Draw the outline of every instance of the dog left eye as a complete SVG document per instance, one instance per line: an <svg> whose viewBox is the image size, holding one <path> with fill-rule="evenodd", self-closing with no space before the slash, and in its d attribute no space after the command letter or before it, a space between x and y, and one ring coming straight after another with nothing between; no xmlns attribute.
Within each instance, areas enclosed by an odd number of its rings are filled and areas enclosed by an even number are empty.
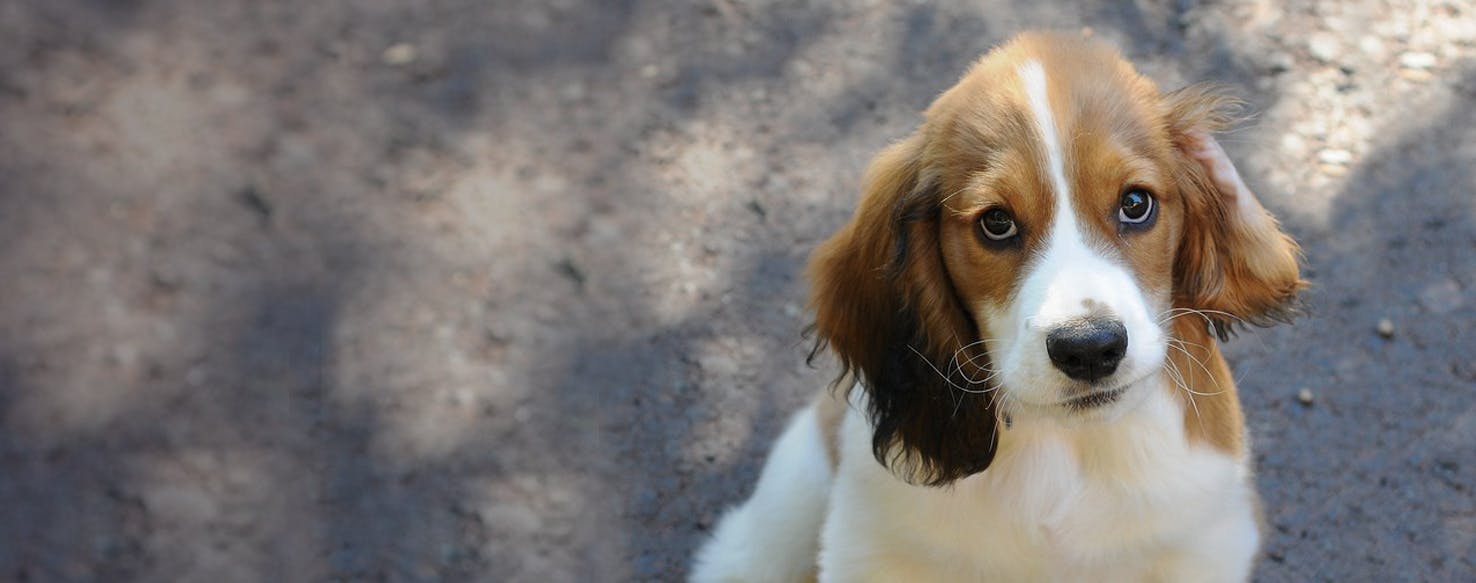
<svg viewBox="0 0 1476 583"><path fill-rule="evenodd" d="M1122 223L1133 224L1140 224L1145 222L1150 218L1155 202L1151 194L1141 189L1133 189L1124 194L1120 202L1118 217Z"/></svg>
<svg viewBox="0 0 1476 583"><path fill-rule="evenodd" d="M1018 228L1012 216L1007 211L997 208L986 211L980 220L982 231L987 238L993 241L1004 241L1018 235Z"/></svg>

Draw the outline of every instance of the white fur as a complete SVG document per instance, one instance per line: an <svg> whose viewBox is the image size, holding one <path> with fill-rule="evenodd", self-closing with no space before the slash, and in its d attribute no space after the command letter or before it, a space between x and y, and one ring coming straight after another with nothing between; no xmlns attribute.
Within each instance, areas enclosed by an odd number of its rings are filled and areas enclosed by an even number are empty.
<svg viewBox="0 0 1476 583"><path fill-rule="evenodd" d="M908 485L889 472L872 455L872 428L866 415L865 391L856 387L840 432L840 458L833 482L813 410L800 413L775 447L753 497L723 520L714 538L699 552L694 581L795 581L813 573L817 531L820 581L1242 581L1248 578L1258 544L1253 491L1246 459L1190 442L1184 431L1184 407L1162 375L1167 338L1153 316L1167 303L1167 290L1143 290L1117 256L1087 240L1077 222L1042 66L1032 61L1018 68L1042 141L1057 207L1044 252L1032 262L1010 306L973 308L993 340L1004 405L1012 422L1000 425L999 448L989 469L941 488ZM1059 406L1072 382L1051 365L1043 340L1053 325L1101 311L1122 319L1130 339L1123 364L1101 386L1130 387L1118 402L1086 415Z"/></svg>
<svg viewBox="0 0 1476 583"><path fill-rule="evenodd" d="M712 540L699 551L691 577L693 582L764 582L801 581L813 575L818 551L820 527L825 515L832 479L831 466L815 412L812 406L797 414L774 446L752 497L742 505L729 512L720 522Z"/></svg>
<svg viewBox="0 0 1476 583"><path fill-rule="evenodd" d="M895 478L870 455L870 424L857 410L863 403L860 391L842 427L842 453L821 544L820 581L894 580L901 581L1245 581L1258 543L1248 471L1239 461L1213 450L1190 446L1184 435L1182 410L1167 387L1155 381L1143 403L1111 423L1069 425L1048 418L1015 423L1002 433L999 452L989 469L946 488L913 487Z"/></svg>
<svg viewBox="0 0 1476 583"><path fill-rule="evenodd" d="M1065 175L1064 160L1054 119L1050 106L1047 89L1047 82L1043 66L1037 60L1030 60L1018 67L1017 72L1025 89L1034 119L1047 153L1047 167L1050 173L1052 186L1057 196L1058 205L1063 204L1070 208L1069 188ZM1063 219L1074 228L1074 219L1069 215Z"/></svg>
<svg viewBox="0 0 1476 583"><path fill-rule="evenodd" d="M840 462L832 482L813 408L799 413L776 445L753 496L723 519L712 541L699 552L692 581L804 581L815 574L818 533L819 581L1244 581L1259 543L1249 471L1241 461L1214 450L1190 445L1183 433L1183 412L1167 386L1156 380L1145 385L1143 402L1111 423L1073 424L1045 418L1015 422L1002 433L999 450L990 469L941 489L910 485L898 480L874 459L863 391L856 390L840 431Z"/></svg>

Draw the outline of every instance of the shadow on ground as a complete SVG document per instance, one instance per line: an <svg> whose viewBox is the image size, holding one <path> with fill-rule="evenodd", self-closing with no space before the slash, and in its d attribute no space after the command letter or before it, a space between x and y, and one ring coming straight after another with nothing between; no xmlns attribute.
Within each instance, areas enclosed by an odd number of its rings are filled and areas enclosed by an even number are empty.
<svg viewBox="0 0 1476 583"><path fill-rule="evenodd" d="M984 50L1024 27L1091 28L1168 85L1208 78L1241 85L1253 106L1268 110L1284 98L1266 83L1263 47L1221 23L1217 5L1089 3L1069 13L1050 3L1001 2L855 7L812 5L514 2L493 9L469 0L416 5L369 1L346 8L289 3L59 2L0 8L0 32L15 40L0 52L0 328L0 505L0 575L20 580L338 579L675 580L723 507L742 498L786 417L832 376L803 366L804 257L850 214L860 172L871 153L913 128L920 110ZM1389 127L1390 140L1353 171L1325 222L1291 220L1316 282L1312 318L1230 346L1243 378L1273 530L1260 579L1352 578L1377 572L1437 580L1471 568L1472 372L1464 329L1471 320L1472 175L1469 73L1429 125ZM1385 315L1400 325L1389 342L1367 332ZM1320 397L1310 410L1287 399L1307 386Z"/></svg>

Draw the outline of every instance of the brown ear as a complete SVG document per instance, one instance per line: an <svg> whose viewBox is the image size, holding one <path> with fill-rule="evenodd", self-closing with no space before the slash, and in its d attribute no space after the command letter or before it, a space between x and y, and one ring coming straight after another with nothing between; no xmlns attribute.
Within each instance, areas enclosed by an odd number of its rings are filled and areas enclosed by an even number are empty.
<svg viewBox="0 0 1476 583"><path fill-rule="evenodd" d="M1204 311L1220 339L1226 338L1238 323L1265 326L1288 319L1294 310L1296 295L1307 283L1299 277L1299 246L1281 230L1276 219L1263 207L1242 180L1231 161L1210 133L1228 125L1240 102L1208 86L1192 86L1166 96L1166 120L1174 145L1176 178L1186 206L1184 230L1175 265L1175 305Z"/></svg>
<svg viewBox="0 0 1476 583"><path fill-rule="evenodd" d="M987 356L976 346L961 350L979 337L973 322L963 311L946 270L939 245L940 199L923 161L925 138L923 130L881 152L865 173L862 200L850 222L815 251L809 265L818 340L816 350L828 342L845 367L840 378L856 377L867 392L873 429L873 454L898 477L915 484L943 485L985 469L992 460L997 440L993 395L980 380Z"/></svg>

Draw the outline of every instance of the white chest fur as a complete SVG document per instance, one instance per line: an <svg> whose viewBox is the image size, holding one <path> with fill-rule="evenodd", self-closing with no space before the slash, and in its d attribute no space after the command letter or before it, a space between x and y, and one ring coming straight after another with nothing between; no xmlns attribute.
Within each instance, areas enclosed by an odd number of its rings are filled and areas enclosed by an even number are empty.
<svg viewBox="0 0 1476 583"><path fill-rule="evenodd" d="M854 405L841 429L842 454L821 539L821 580L1033 580L1056 581L1109 580L1245 580L1257 545L1253 491L1245 462L1206 447L1190 445L1184 435L1181 405L1162 387L1143 387L1143 403L1113 422L1067 426L1051 420L1017 421L1001 435L1000 449L990 469L945 488L914 487L896 479L871 457L869 424Z"/></svg>

